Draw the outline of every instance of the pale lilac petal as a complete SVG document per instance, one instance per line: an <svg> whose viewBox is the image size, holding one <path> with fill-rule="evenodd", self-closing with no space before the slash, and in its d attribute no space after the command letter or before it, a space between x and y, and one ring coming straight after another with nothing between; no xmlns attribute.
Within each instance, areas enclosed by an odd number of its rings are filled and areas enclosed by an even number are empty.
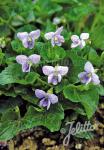
<svg viewBox="0 0 104 150"><path fill-rule="evenodd" d="M43 90L36 89L35 92L36 97L40 99L45 98L46 94Z"/></svg>
<svg viewBox="0 0 104 150"><path fill-rule="evenodd" d="M54 67L50 66L43 66L42 70L45 75L49 75L54 72Z"/></svg>
<svg viewBox="0 0 104 150"><path fill-rule="evenodd" d="M51 40L52 47L53 46L54 47L55 46L55 42L53 37Z"/></svg>
<svg viewBox="0 0 104 150"><path fill-rule="evenodd" d="M39 38L40 34L40 30L36 30L31 32L30 31L29 35L33 40L34 42L34 40Z"/></svg>
<svg viewBox="0 0 104 150"><path fill-rule="evenodd" d="M71 46L71 48L75 48L79 46L79 43L72 43Z"/></svg>
<svg viewBox="0 0 104 150"><path fill-rule="evenodd" d="M51 39L51 43L54 48L55 45L60 46L61 46L64 41L64 37L60 35L54 35Z"/></svg>
<svg viewBox="0 0 104 150"><path fill-rule="evenodd" d="M47 110L50 108L51 102L48 98Z"/></svg>
<svg viewBox="0 0 104 150"><path fill-rule="evenodd" d="M19 32L18 34L17 32L17 37L21 40L24 47L27 48L28 48L28 33L26 32Z"/></svg>
<svg viewBox="0 0 104 150"><path fill-rule="evenodd" d="M80 37L76 35L72 35L71 38L71 39L73 43L71 44L71 48L75 48L80 45L80 41L81 42L79 38Z"/></svg>
<svg viewBox="0 0 104 150"><path fill-rule="evenodd" d="M57 46L61 46L63 44L61 42L56 44Z"/></svg>
<svg viewBox="0 0 104 150"><path fill-rule="evenodd" d="M86 74L86 72L82 72L78 74L78 78L80 79L84 77Z"/></svg>
<svg viewBox="0 0 104 150"><path fill-rule="evenodd" d="M48 77L48 83L52 83L52 80L54 75L52 74L51 73Z"/></svg>
<svg viewBox="0 0 104 150"><path fill-rule="evenodd" d="M61 74L63 76L67 74L68 72L68 67L64 66L57 66L56 68L59 74Z"/></svg>
<svg viewBox="0 0 104 150"><path fill-rule="evenodd" d="M58 75L58 82L61 82L62 78L62 77L59 73Z"/></svg>
<svg viewBox="0 0 104 150"><path fill-rule="evenodd" d="M51 104L50 100L46 100L44 97L40 102L39 105L41 107L47 107L47 111L49 109Z"/></svg>
<svg viewBox="0 0 104 150"><path fill-rule="evenodd" d="M40 55L34 54L29 56L29 60L34 64L35 64L39 63L40 59Z"/></svg>
<svg viewBox="0 0 104 150"><path fill-rule="evenodd" d="M80 43L80 45L79 45L82 50L83 46L84 48L86 44L84 40L81 40Z"/></svg>
<svg viewBox="0 0 104 150"><path fill-rule="evenodd" d="M92 64L88 61L89 62L86 62L84 69L87 73L93 73L94 72L94 68Z"/></svg>
<svg viewBox="0 0 104 150"><path fill-rule="evenodd" d="M100 84L100 82L99 78L97 74L93 73L92 76L92 82L97 85L98 84Z"/></svg>
<svg viewBox="0 0 104 150"><path fill-rule="evenodd" d="M79 41L79 36L75 35L72 35L71 38L72 42L75 42L76 44L76 41Z"/></svg>
<svg viewBox="0 0 104 150"><path fill-rule="evenodd" d="M34 46L34 44L31 44L31 46L29 46L28 41L26 39L22 41L23 46L26 48L28 48L32 49Z"/></svg>
<svg viewBox="0 0 104 150"><path fill-rule="evenodd" d="M61 19L57 17L56 16L53 20L53 24L58 25L61 21Z"/></svg>
<svg viewBox="0 0 104 150"><path fill-rule="evenodd" d="M55 35L60 35L63 30L63 26L60 27L56 30Z"/></svg>
<svg viewBox="0 0 104 150"><path fill-rule="evenodd" d="M60 35L59 37L59 41L62 43L64 43L65 42L64 37Z"/></svg>
<svg viewBox="0 0 104 150"><path fill-rule="evenodd" d="M85 40L87 40L89 37L89 33L81 33L80 38L80 39Z"/></svg>
<svg viewBox="0 0 104 150"><path fill-rule="evenodd" d="M49 32L45 34L44 37L48 40L52 39L53 35L54 37L54 32Z"/></svg>
<svg viewBox="0 0 104 150"><path fill-rule="evenodd" d="M64 37L60 35L57 35L53 37L52 40L54 41L54 45L61 46L64 41Z"/></svg>
<svg viewBox="0 0 104 150"><path fill-rule="evenodd" d="M49 96L48 97L52 104L54 104L58 102L58 97L54 94L49 94Z"/></svg>
<svg viewBox="0 0 104 150"><path fill-rule="evenodd" d="M89 78L86 82L86 85L90 83L92 78L90 76Z"/></svg>
<svg viewBox="0 0 104 150"><path fill-rule="evenodd" d="M87 83L91 82L91 77L88 76L88 73L84 72L80 72L82 73L78 74L78 78L80 79L82 83L89 84Z"/></svg>
<svg viewBox="0 0 104 150"><path fill-rule="evenodd" d="M22 40L27 39L28 35L28 33L26 32L19 32L18 34L17 32L17 36L22 42Z"/></svg>
<svg viewBox="0 0 104 150"><path fill-rule="evenodd" d="M16 58L17 63L22 64L26 63L28 59L28 57L24 55L18 55Z"/></svg>
<svg viewBox="0 0 104 150"><path fill-rule="evenodd" d="M48 100L47 102L45 98L44 98L40 101L39 106L42 107L46 107L48 103Z"/></svg>
<svg viewBox="0 0 104 150"><path fill-rule="evenodd" d="M58 77L56 76L55 75L52 79L52 83L53 85L57 85L58 83Z"/></svg>
<svg viewBox="0 0 104 150"><path fill-rule="evenodd" d="M23 65L22 63L22 71L25 72L30 72L30 67L31 67L28 63L24 63Z"/></svg>

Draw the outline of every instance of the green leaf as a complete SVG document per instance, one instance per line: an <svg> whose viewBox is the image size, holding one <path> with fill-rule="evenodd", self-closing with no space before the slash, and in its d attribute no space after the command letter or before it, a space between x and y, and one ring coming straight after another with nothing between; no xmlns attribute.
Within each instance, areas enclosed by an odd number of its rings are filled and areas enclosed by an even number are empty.
<svg viewBox="0 0 104 150"><path fill-rule="evenodd" d="M16 83L21 77L23 77L24 74L21 72L21 66L18 64L13 64L9 65L9 66L4 69L6 70L3 70L0 74L0 84L3 85L12 83Z"/></svg>
<svg viewBox="0 0 104 150"><path fill-rule="evenodd" d="M43 20L43 17L46 21L46 18L49 18L49 16L57 12L58 12L62 11L62 7L59 5L54 3L50 0L44 0L46 1L41 0L37 1L37 2L35 6L35 10L36 14L40 17L41 16Z"/></svg>
<svg viewBox="0 0 104 150"><path fill-rule="evenodd" d="M6 70L3 70L0 74L0 84L3 85L14 83L17 83L25 85L29 84L33 84L36 80L38 76L39 75L34 72L32 72L28 73L25 77L25 73L23 73L21 69L21 65L17 64L12 64L10 65L9 66L4 69Z"/></svg>
<svg viewBox="0 0 104 150"><path fill-rule="evenodd" d="M97 53L94 49L90 49L88 56L88 60L92 62L92 64L93 64L99 67L101 65L101 61L100 58Z"/></svg>
<svg viewBox="0 0 104 150"><path fill-rule="evenodd" d="M20 54L27 49L25 48L24 48L21 41L17 40L13 40L11 43L12 49L18 53L19 54Z"/></svg>
<svg viewBox="0 0 104 150"><path fill-rule="evenodd" d="M60 47L57 46L53 47L49 44L44 44L42 48L40 50L40 54L44 60L48 62L52 62L57 61L63 59L66 55L66 53L64 49Z"/></svg>
<svg viewBox="0 0 104 150"><path fill-rule="evenodd" d="M104 86L100 85L99 84L97 88L99 95L104 96Z"/></svg>
<svg viewBox="0 0 104 150"><path fill-rule="evenodd" d="M24 79L17 80L16 83L23 84L24 85L33 84L39 76L37 73L33 72L29 72L25 77Z"/></svg>
<svg viewBox="0 0 104 150"><path fill-rule="evenodd" d="M61 121L64 117L64 111L61 105L59 104L54 104L53 107L52 105L48 111L40 112L36 111L34 107L32 106L29 107L28 111L23 120L23 122L22 122L26 129L28 128L32 128L33 127L42 125L46 127L50 130L52 131L50 132L58 131L60 127L61 123Z"/></svg>
<svg viewBox="0 0 104 150"><path fill-rule="evenodd" d="M104 50L104 39L103 41L104 37L104 33L103 35L104 29L104 1L102 0L101 0L99 4L100 5L99 8L98 14L97 12L91 28L91 37L92 43L98 50L98 48L102 50Z"/></svg>
<svg viewBox="0 0 104 150"><path fill-rule="evenodd" d="M5 55L0 48L0 64L2 64L3 59Z"/></svg>
<svg viewBox="0 0 104 150"><path fill-rule="evenodd" d="M86 60L79 56L78 56L77 52L73 51L68 51L67 53L67 57L69 57L71 59L72 63L71 67L70 65L69 79L70 82L78 82L78 74L83 71Z"/></svg>
<svg viewBox="0 0 104 150"><path fill-rule="evenodd" d="M0 141L4 141L8 140L12 138L16 135L17 135L17 134L20 130L20 123L17 121L14 122L6 121L0 124Z"/></svg>
<svg viewBox="0 0 104 150"><path fill-rule="evenodd" d="M2 141L6 140L5 141L10 139L17 135L21 129L21 121L17 119L19 119L18 116L17 112L16 112L11 109L10 109L6 111L3 115L1 119L0 128L0 140Z"/></svg>
<svg viewBox="0 0 104 150"><path fill-rule="evenodd" d="M5 36L5 37L9 35L10 34L10 30L8 26L4 24L2 25L0 25L0 34L1 32L0 37Z"/></svg>
<svg viewBox="0 0 104 150"><path fill-rule="evenodd" d="M99 95L97 89L93 87L87 90L83 90L83 91L77 88L77 86L71 85L70 85L66 87L65 86L64 93L65 98L66 98L73 102L78 102L82 104L86 112L87 117L90 118L91 118L95 111L96 111L98 104L99 99Z"/></svg>
<svg viewBox="0 0 104 150"><path fill-rule="evenodd" d="M8 89L10 90L6 89L2 89L4 88L0 89L0 96L3 95L12 97L16 97L17 96L16 93L12 90L14 89Z"/></svg>
<svg viewBox="0 0 104 150"><path fill-rule="evenodd" d="M5 112L11 108L11 109L15 107L15 106L19 106L23 103L21 99L17 97L18 98L11 98L10 96L10 98L3 100L5 99L0 99L0 113L4 114Z"/></svg>

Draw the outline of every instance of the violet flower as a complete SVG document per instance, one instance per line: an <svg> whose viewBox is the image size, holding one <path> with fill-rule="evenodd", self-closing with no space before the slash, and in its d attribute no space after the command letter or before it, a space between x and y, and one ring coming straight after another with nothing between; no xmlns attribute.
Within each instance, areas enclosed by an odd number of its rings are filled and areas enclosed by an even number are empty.
<svg viewBox="0 0 104 150"><path fill-rule="evenodd" d="M24 47L27 48L32 49L34 47L35 41L35 40L39 38L40 34L40 30L36 30L34 31L33 31L29 33L25 32L21 32L17 33L17 37L21 40Z"/></svg>
<svg viewBox="0 0 104 150"><path fill-rule="evenodd" d="M42 69L44 74L48 76L48 83L53 83L51 84L56 85L60 82L61 82L62 78L62 76L66 75L68 72L68 67L64 66L54 66L56 67L48 66L44 66Z"/></svg>
<svg viewBox="0 0 104 150"><path fill-rule="evenodd" d="M28 57L24 55L18 55L16 58L17 63L21 64L22 66L22 71L25 72L30 72L30 67L31 69L32 64L35 64L39 63L40 59L40 55L34 54L32 55L31 55Z"/></svg>
<svg viewBox="0 0 104 150"><path fill-rule="evenodd" d="M51 40L51 43L54 48L55 45L60 46L61 46L64 41L64 37L60 35L63 29L63 27L61 27L57 29L56 32L49 32L44 35L44 36L47 40Z"/></svg>
<svg viewBox="0 0 104 150"><path fill-rule="evenodd" d="M89 37L89 33L81 33L80 37L76 35L72 35L71 38L72 41L71 48L74 48L79 46L81 48L85 47L86 43L86 41Z"/></svg>
<svg viewBox="0 0 104 150"><path fill-rule="evenodd" d="M46 92L42 90L36 89L35 92L36 97L40 99L40 101L39 105L42 107L47 107L47 111L49 109L51 104L54 104L58 102L58 97L54 94L46 93Z"/></svg>
<svg viewBox="0 0 104 150"><path fill-rule="evenodd" d="M53 20L53 24L57 25L60 24L61 20L59 17L54 17Z"/></svg>
<svg viewBox="0 0 104 150"><path fill-rule="evenodd" d="M82 83L85 83L86 85L91 82L95 84L96 85L100 83L99 77L98 76L95 72L97 71L95 70L94 69L94 68L90 62L89 61L87 62L86 63L84 67L84 72L82 72L79 74L78 75L78 76Z"/></svg>

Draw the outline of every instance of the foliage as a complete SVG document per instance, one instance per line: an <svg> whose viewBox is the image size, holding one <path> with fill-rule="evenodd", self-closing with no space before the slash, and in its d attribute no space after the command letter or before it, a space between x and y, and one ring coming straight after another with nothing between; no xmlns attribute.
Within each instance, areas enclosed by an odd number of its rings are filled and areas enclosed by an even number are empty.
<svg viewBox="0 0 104 150"><path fill-rule="evenodd" d="M98 106L100 96L104 96L104 89L103 85L104 77L104 33L103 35L104 29L104 4L103 0L100 1L88 0L38 0L34 1L28 0L4 0L0 2L0 140L8 140L16 135L20 132L24 130L32 128L38 126L43 126L47 128L52 132L61 130L60 128L66 120L70 121L71 115L65 113L67 110L71 110L76 121L80 115L85 121L92 118ZM69 70L68 74L62 79L61 83L55 86L47 83L47 78L42 72L42 68L44 65L55 66L59 65L62 66L68 66ZM84 66L87 61L90 61L98 70L98 74L100 78L101 84L99 85L88 84L88 85L81 84L78 78L78 74L84 70ZM39 107L39 100L36 98L34 90L39 89L46 91L46 92L51 89L58 97L58 103L51 106L49 110ZM23 55L29 56L33 54L37 54L41 56L41 60L40 63L31 67L31 72L27 73L22 72L21 65L16 63L16 56L21 54L25 54ZM41 29L41 35L39 39L35 41L35 45L33 49L24 48L21 41L17 37L17 32L30 32L37 29ZM44 34L51 31L55 31L57 27L61 26L65 27L64 28L62 34L65 39L65 43L61 47L55 46L53 48L49 41L45 40ZM80 35L81 32L86 32L90 33L90 39L86 45L83 49L78 48L70 49L71 42L70 38L72 34ZM60 20L58 25L53 24L53 19L57 16ZM75 136L83 138L81 134ZM86 133L83 137L86 138Z"/></svg>

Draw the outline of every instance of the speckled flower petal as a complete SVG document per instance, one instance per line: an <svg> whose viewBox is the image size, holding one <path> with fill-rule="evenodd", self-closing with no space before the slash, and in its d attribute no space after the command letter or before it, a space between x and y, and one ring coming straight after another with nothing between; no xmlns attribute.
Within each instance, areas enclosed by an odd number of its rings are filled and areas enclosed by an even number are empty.
<svg viewBox="0 0 104 150"><path fill-rule="evenodd" d="M30 70L31 66L26 62L27 63L22 64L22 71L25 72L30 72Z"/></svg>
<svg viewBox="0 0 104 150"><path fill-rule="evenodd" d="M86 62L84 69L87 73L93 73L94 72L94 68L92 64L88 61L89 62Z"/></svg>
<svg viewBox="0 0 104 150"><path fill-rule="evenodd" d="M61 21L61 19L57 17L56 17L54 18L53 19L53 24L58 25Z"/></svg>
<svg viewBox="0 0 104 150"><path fill-rule="evenodd" d="M22 64L26 63L28 59L28 57L24 55L18 55L16 58L17 63Z"/></svg>
<svg viewBox="0 0 104 150"><path fill-rule="evenodd" d="M42 90L36 89L35 92L36 97L40 99L44 98L46 95L46 93Z"/></svg>
<svg viewBox="0 0 104 150"><path fill-rule="evenodd" d="M28 33L26 32L19 32L18 34L17 32L17 37L21 40L24 47L27 48L28 48L28 42L27 41L28 37Z"/></svg>
<svg viewBox="0 0 104 150"><path fill-rule="evenodd" d="M40 30L36 30L31 32L30 31L29 35L33 40L34 42L34 40L39 38L40 34Z"/></svg>
<svg viewBox="0 0 104 150"><path fill-rule="evenodd" d="M79 40L79 36L75 35L72 35L71 38L72 42L80 41Z"/></svg>
<svg viewBox="0 0 104 150"><path fill-rule="evenodd" d="M53 46L54 45L61 46L62 44L63 42L64 44L64 37L60 35L55 35L57 36L53 37L51 42ZM55 37L57 40L55 42Z"/></svg>
<svg viewBox="0 0 104 150"><path fill-rule="evenodd" d="M48 83L52 83L53 75L54 77L53 73L49 75L48 78Z"/></svg>
<svg viewBox="0 0 104 150"><path fill-rule="evenodd" d="M52 39L53 35L54 37L54 32L49 32L45 34L44 37L48 40Z"/></svg>
<svg viewBox="0 0 104 150"><path fill-rule="evenodd" d="M48 97L52 104L54 104L58 102L58 97L54 94L49 94Z"/></svg>
<svg viewBox="0 0 104 150"><path fill-rule="evenodd" d="M63 26L60 27L56 30L55 35L60 35L63 30Z"/></svg>
<svg viewBox="0 0 104 150"><path fill-rule="evenodd" d="M17 36L21 41L27 38L28 37L28 33L26 32L21 32L17 33Z"/></svg>
<svg viewBox="0 0 104 150"><path fill-rule="evenodd" d="M92 76L92 82L97 85L98 84L100 84L100 82L99 78L97 74L93 73Z"/></svg>
<svg viewBox="0 0 104 150"><path fill-rule="evenodd" d="M46 100L44 97L40 102L39 105L41 107L47 107L47 111L49 109L51 104L50 100Z"/></svg>
<svg viewBox="0 0 104 150"><path fill-rule="evenodd" d="M61 35L59 35L59 39L61 43L64 43L65 41L63 36Z"/></svg>
<svg viewBox="0 0 104 150"><path fill-rule="evenodd" d="M80 39L85 40L87 40L89 37L89 33L81 33L80 38Z"/></svg>
<svg viewBox="0 0 104 150"><path fill-rule="evenodd" d="M84 40L81 40L79 45L81 49L85 47L86 44Z"/></svg>
<svg viewBox="0 0 104 150"><path fill-rule="evenodd" d="M54 48L55 45L55 42L53 37L51 40L51 44Z"/></svg>
<svg viewBox="0 0 104 150"><path fill-rule="evenodd" d="M46 107L47 105L47 100L46 102L44 97L39 103L39 106L42 107Z"/></svg>
<svg viewBox="0 0 104 150"><path fill-rule="evenodd" d="M71 38L71 39L73 43L71 44L71 48L75 48L80 45L80 41L81 42L79 38L80 37L76 35L72 35Z"/></svg>
<svg viewBox="0 0 104 150"><path fill-rule="evenodd" d="M58 75L58 82L60 83L62 79L62 77L59 73Z"/></svg>
<svg viewBox="0 0 104 150"><path fill-rule="evenodd" d="M50 108L51 102L48 98L47 110Z"/></svg>
<svg viewBox="0 0 104 150"><path fill-rule="evenodd" d="M29 60L34 64L35 64L39 63L40 59L40 55L34 54L29 56Z"/></svg>
<svg viewBox="0 0 104 150"><path fill-rule="evenodd" d="M54 72L54 67L50 66L43 66L42 70L45 75L49 75Z"/></svg>
<svg viewBox="0 0 104 150"><path fill-rule="evenodd" d="M82 73L78 74L78 77L82 83L88 84L91 80L91 77L88 77L88 73L84 72L80 72Z"/></svg>
<svg viewBox="0 0 104 150"><path fill-rule="evenodd" d="M58 77L53 76L52 80L52 84L55 85L59 84L58 83Z"/></svg>
<svg viewBox="0 0 104 150"><path fill-rule="evenodd" d="M64 66L57 66L57 70L59 74L63 76L67 74L68 72L68 67Z"/></svg>
<svg viewBox="0 0 104 150"><path fill-rule="evenodd" d="M85 77L84 76L86 75L86 72L82 72L78 74L78 78L80 79Z"/></svg>

